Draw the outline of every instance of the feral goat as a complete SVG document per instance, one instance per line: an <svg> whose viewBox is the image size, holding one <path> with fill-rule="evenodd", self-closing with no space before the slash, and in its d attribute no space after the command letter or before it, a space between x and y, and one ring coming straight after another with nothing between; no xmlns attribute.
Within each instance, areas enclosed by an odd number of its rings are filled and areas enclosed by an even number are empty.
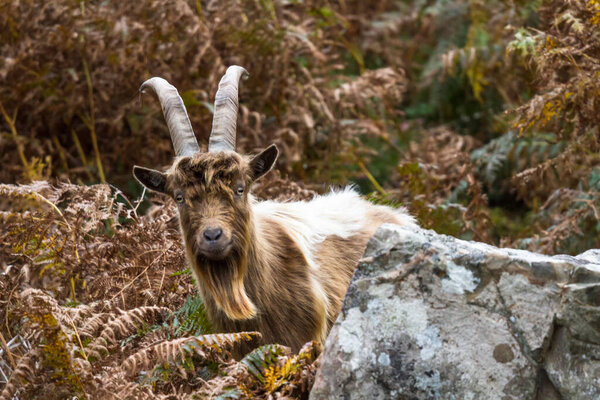
<svg viewBox="0 0 600 400"><path fill-rule="evenodd" d="M369 239L379 225L386 222L412 226L414 220L405 210L375 205L364 200L350 188L329 193L306 202L257 201L250 192L251 184L272 169L278 155L278 148L273 144L255 156L240 155L235 150L239 80L247 71L240 66L230 66L221 80L216 94L212 129L207 152L201 152L193 131L184 105L176 89L162 78L154 77L143 83L139 91L149 89L155 93L160 101L176 153L174 164L165 172L135 166L132 171L137 180L150 190L168 194L176 201L187 255L210 319L216 329L223 332L258 331L262 333L264 343L281 343L297 350L307 341L314 340L322 344L338 314L350 280Z"/></svg>

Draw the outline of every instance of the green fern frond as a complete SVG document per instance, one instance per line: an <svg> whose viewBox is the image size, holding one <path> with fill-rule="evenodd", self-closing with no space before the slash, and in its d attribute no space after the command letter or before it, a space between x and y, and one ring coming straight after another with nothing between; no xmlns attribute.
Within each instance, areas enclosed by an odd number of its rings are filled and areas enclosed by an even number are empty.
<svg viewBox="0 0 600 400"><path fill-rule="evenodd" d="M518 54L525 57L534 54L540 42L543 38L538 34L524 28L519 28L515 34L514 40L508 43L507 48L507 53L513 53Z"/></svg>
<svg viewBox="0 0 600 400"><path fill-rule="evenodd" d="M213 399L217 400L238 399L243 398L244 394L239 388L234 388L230 389L227 389L227 390Z"/></svg>
<svg viewBox="0 0 600 400"><path fill-rule="evenodd" d="M539 132L533 132L518 136L515 131L510 131L472 152L470 157L477 169L478 175L486 186L490 199L499 198L514 190L514 185L511 185L509 179L530 168L536 167L547 162L552 165L558 155L564 152L566 142L561 140L554 134Z"/></svg>
<svg viewBox="0 0 600 400"><path fill-rule="evenodd" d="M239 333L225 333L186 337L176 339L159 343L152 346L146 347L128 357L122 365L122 370L129 376L136 374L139 370L146 370L161 364L175 364L177 368L181 371L181 367L176 364L184 364L191 356L196 355L203 359L208 359L210 355L210 349L220 353L238 343L244 341L248 341L261 336L259 332L241 332Z"/></svg>
<svg viewBox="0 0 600 400"><path fill-rule="evenodd" d="M199 295L195 295L187 298L185 304L180 309L175 312L172 325L176 330L176 335L179 336L189 335L196 336L212 332L212 328L209 320L207 316L203 302Z"/></svg>
<svg viewBox="0 0 600 400"><path fill-rule="evenodd" d="M261 333L254 331L249 332L229 333L207 334L209 335L194 336L190 338L189 342L192 343L191 346L198 346L209 347L221 352L225 348L230 347L237 343L244 341L249 341L255 338L261 338Z"/></svg>
<svg viewBox="0 0 600 400"><path fill-rule="evenodd" d="M505 164L510 154L513 150L517 141L516 134L512 131L510 131L505 134L491 141L487 144L475 150L471 154L471 159L477 167L488 185L492 185L498 177L502 168Z"/></svg>
<svg viewBox="0 0 600 400"><path fill-rule="evenodd" d="M269 344L258 347L244 357L241 361L248 369L251 374L262 382L264 381L263 373L268 367L277 362L277 358L285 354L289 354L289 349L281 345L275 344Z"/></svg>

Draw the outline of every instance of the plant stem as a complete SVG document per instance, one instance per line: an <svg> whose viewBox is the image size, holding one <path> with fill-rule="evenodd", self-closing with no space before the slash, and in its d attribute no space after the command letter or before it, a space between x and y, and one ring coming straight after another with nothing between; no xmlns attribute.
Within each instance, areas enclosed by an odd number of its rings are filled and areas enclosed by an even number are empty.
<svg viewBox="0 0 600 400"><path fill-rule="evenodd" d="M69 174L69 169L66 157L65 152L56 135L52 134L52 139L54 143L57 148L62 165L65 170L66 173Z"/></svg>
<svg viewBox="0 0 600 400"><path fill-rule="evenodd" d="M78 137L74 129L71 129L71 131L72 137L74 142L79 156L84 167L84 169L88 177L89 181L93 181L95 179L94 178L88 169L88 162Z"/></svg>
<svg viewBox="0 0 600 400"><path fill-rule="evenodd" d="M13 118L10 118L6 111L1 102L0 103L0 110L11 131L12 136L16 144L18 153L27 175L29 175L30 167L28 162L25 156L23 147L19 140L18 133L15 124L17 111L15 111Z"/></svg>
<svg viewBox="0 0 600 400"><path fill-rule="evenodd" d="M196 11L201 21L202 19L203 21L203 15L201 2L200 0L196 0L195 3L196 7Z"/></svg>
<svg viewBox="0 0 600 400"><path fill-rule="evenodd" d="M5 339L1 332L0 333L0 340L5 350L7 355L8 355L10 361L13 368L13 370L15 370L17 366L13 357L12 353L9 348Z"/></svg>
<svg viewBox="0 0 600 400"><path fill-rule="evenodd" d="M88 93L90 109L90 118L88 122L84 121L90 130L92 142L94 150L98 172L99 177L101 182L104 183L106 182L97 141L97 137L95 129L95 111L93 93L93 87L91 78L86 60L83 57L83 62L84 72L86 77L86 81L88 89Z"/></svg>
<svg viewBox="0 0 600 400"><path fill-rule="evenodd" d="M376 189L379 192L384 196L387 196L387 193L368 170L362 161L358 160L358 165L361 170L366 176L367 178Z"/></svg>

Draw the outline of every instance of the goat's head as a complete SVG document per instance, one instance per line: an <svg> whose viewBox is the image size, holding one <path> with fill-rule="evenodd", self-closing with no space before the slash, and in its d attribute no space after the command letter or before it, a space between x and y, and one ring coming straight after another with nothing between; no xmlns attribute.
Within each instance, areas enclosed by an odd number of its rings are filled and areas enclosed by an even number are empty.
<svg viewBox="0 0 600 400"><path fill-rule="evenodd" d="M247 73L242 67L231 66L222 78L216 95L212 130L207 153L201 152L192 129L184 104L176 89L162 78L152 78L142 84L140 91L150 89L157 94L168 126L177 157L173 165L165 172L134 166L133 173L137 180L149 189L167 194L174 198L178 206L180 219L188 256L194 264L195 271L208 287L218 304L231 317L237 319L248 318L254 315L254 308L243 290L242 282L246 267L246 257L250 239L250 206L248 194L251 183L269 171L276 161L278 150L272 145L254 157L242 156L235 151L236 127L238 108L238 87L240 78Z"/></svg>

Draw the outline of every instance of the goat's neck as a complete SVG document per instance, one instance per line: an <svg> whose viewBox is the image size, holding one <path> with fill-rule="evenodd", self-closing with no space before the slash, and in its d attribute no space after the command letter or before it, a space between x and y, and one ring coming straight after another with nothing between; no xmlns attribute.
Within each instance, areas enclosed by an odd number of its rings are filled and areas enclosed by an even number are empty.
<svg viewBox="0 0 600 400"><path fill-rule="evenodd" d="M277 257L278 245L281 241L276 232L275 225L259 218L251 218L251 223L249 227L249 241L246 256L246 273L244 279L246 289L252 292L257 289L262 291L263 293L268 292L272 285L274 270L273 270Z"/></svg>
<svg viewBox="0 0 600 400"><path fill-rule="evenodd" d="M219 309L224 312L229 319L236 320L247 320L255 317L257 310L255 303L264 292L269 290L269 284L272 273L271 269L276 239L272 237L271 230L260 221L256 221L251 213L246 235L246 249L233 251L233 255L222 261L214 261L206 260L204 265L198 265L196 269L197 277L206 300L212 300Z"/></svg>

